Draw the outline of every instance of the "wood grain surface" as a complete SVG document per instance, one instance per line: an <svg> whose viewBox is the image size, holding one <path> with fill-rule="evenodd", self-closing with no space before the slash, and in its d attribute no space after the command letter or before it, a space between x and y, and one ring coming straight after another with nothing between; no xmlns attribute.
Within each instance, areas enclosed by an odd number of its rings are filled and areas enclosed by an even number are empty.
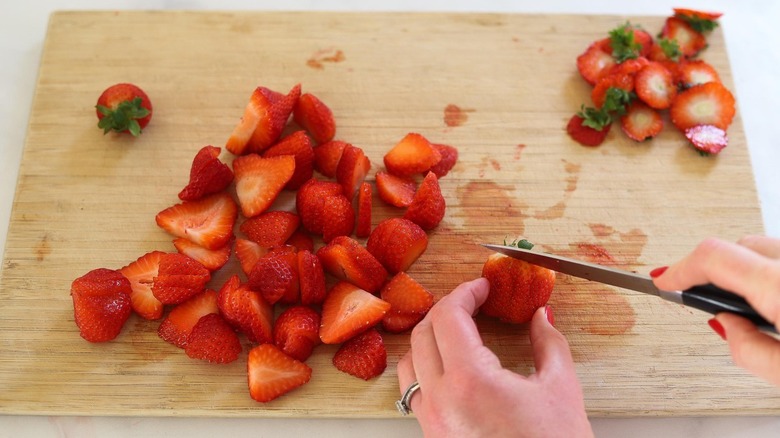
<svg viewBox="0 0 780 438"><path fill-rule="evenodd" d="M315 371L309 384L268 404L258 404L249 397L246 379L246 349L239 360L223 367L194 360L156 336L157 323L132 316L116 341L93 345L78 337L69 292L72 280L97 267L120 268L151 249L174 251L170 237L155 225L154 214L178 201L176 194L186 183L192 157L203 144L223 146L256 85L284 91L299 83L327 103L337 117L337 137L363 148L373 163L372 172L382 168L382 155L408 132L420 132L434 142L455 145L461 152L459 164L440 182L449 208L442 224L430 235L430 247L409 273L441 297L462 281L478 277L488 252L476 244L522 235L546 250L641 272L675 261L708 235L733 239L763 230L740 112L729 130L730 146L717 157L700 157L670 124L653 142L632 143L615 126L602 147L586 149L570 140L563 129L570 115L589 100L590 87L578 76L574 59L589 43L629 19L655 33L662 27L663 17L370 13L63 12L52 15L43 53L0 277L0 403L1 413L177 416L396 417L396 363L408 348L408 334L385 336L390 364L382 377L366 382L337 371L330 362L335 346L319 346L309 363ZM726 346L707 326L705 314L635 293L559 275L551 301L559 328L569 339L591 416L658 416L780 414L780 392L733 365ZM115 82L135 82L148 92L156 110L151 124L140 138L102 133L96 126L94 103L101 90ZM521 373L533 372L527 327L506 325L481 317L477 319L486 343L499 355L504 365ZM714 65L729 88L735 90L721 30L715 30L703 58ZM374 222L402 214L374 199ZM213 279L216 288L237 268L233 262ZM291 208L291 196L287 193L273 208Z"/></svg>

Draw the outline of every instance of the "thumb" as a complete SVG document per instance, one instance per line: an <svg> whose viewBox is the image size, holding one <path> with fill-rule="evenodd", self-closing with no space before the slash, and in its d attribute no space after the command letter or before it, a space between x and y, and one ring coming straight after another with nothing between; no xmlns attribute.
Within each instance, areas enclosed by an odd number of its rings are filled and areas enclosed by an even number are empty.
<svg viewBox="0 0 780 438"><path fill-rule="evenodd" d="M532 318L530 329L530 339L537 376L542 379L552 379L565 381L572 380L577 380L573 361L567 340L552 324L554 320L550 305L537 309Z"/></svg>

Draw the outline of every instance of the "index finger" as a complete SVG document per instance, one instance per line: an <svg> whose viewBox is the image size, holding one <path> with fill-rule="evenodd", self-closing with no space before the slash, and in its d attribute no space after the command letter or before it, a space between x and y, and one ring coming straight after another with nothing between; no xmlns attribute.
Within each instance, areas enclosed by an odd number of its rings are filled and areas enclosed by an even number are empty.
<svg viewBox="0 0 780 438"><path fill-rule="evenodd" d="M741 245L717 239L706 239L692 252L677 263L671 266L660 276L654 279L656 287L665 290L683 290L696 285L711 283L742 296L755 307L757 311L770 321L776 323L780 318L780 261L767 257Z"/></svg>
<svg viewBox="0 0 780 438"><path fill-rule="evenodd" d="M474 354L484 345L475 323L472 318L486 299L489 291L489 282L484 277L461 284L434 306L426 317L430 319L444 367L446 373L448 364L460 366L474 362Z"/></svg>

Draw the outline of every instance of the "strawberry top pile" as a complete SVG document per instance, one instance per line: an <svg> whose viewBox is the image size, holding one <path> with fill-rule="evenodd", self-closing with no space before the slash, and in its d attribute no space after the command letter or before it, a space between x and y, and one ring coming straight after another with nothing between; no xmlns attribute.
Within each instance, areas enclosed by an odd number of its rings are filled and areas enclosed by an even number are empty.
<svg viewBox="0 0 780 438"><path fill-rule="evenodd" d="M726 131L735 114L735 100L732 94L721 82L717 72L712 66L696 57L707 46L706 35L716 27L720 13L696 11L690 9L674 8L674 15L667 18L661 31L656 39L640 26L628 23L611 30L608 37L594 42L577 58L577 67L583 79L593 86L591 96L594 107L584 107L571 118L566 129L572 138L585 146L596 146L602 143L609 131L613 121L619 122L622 130L631 140L642 141L652 138L661 132L665 121L660 112L668 109L670 122L681 131L694 147L704 154L716 154L728 145Z"/></svg>
<svg viewBox="0 0 780 438"><path fill-rule="evenodd" d="M454 166L459 152L452 146L432 143L418 133L408 133L383 157L386 170L374 174L379 199L397 208L399 215L381 221L372 229L372 185L366 180L372 165L362 148L334 139L336 126L332 111L313 94L302 94L298 84L286 95L261 86L254 90L241 118L226 143L226 149L235 156L230 165L220 160L220 147L204 146L192 159L189 181L178 194L182 202L158 212L155 223L174 237L175 251L151 251L118 270L98 268L73 281L71 288L75 321L83 338L93 343L115 339L132 312L145 319L160 320L158 336L194 358L216 363L237 361L242 350L239 334L255 345L248 354L248 382L250 397L264 403L308 382L313 371L305 362L318 344L341 344L332 361L339 370L367 380L381 374L388 363L382 333L403 333L417 324L432 306L435 296L406 272L428 247L427 231L436 227L445 215L445 201L438 182ZM224 284L212 285L212 273L226 265L233 252L243 272L234 272ZM273 210L276 198L284 190L296 191L296 211ZM315 240L323 243L315 252ZM366 238L365 245L355 238Z"/></svg>

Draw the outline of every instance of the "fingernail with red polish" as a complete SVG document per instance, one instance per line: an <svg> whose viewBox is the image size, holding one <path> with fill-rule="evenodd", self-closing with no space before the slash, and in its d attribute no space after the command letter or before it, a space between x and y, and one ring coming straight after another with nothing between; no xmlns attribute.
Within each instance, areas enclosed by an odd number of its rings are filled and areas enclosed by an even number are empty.
<svg viewBox="0 0 780 438"><path fill-rule="evenodd" d="M653 269L649 274L651 278L656 278L663 274L668 268L668 266L664 266Z"/></svg>
<svg viewBox="0 0 780 438"><path fill-rule="evenodd" d="M721 323L717 320L713 318L709 320L708 319L708 323L711 328L724 340L727 340L725 330Z"/></svg>
<svg viewBox="0 0 780 438"><path fill-rule="evenodd" d="M547 305L545 307L545 315L549 323L554 326L555 322L555 320L551 306Z"/></svg>

